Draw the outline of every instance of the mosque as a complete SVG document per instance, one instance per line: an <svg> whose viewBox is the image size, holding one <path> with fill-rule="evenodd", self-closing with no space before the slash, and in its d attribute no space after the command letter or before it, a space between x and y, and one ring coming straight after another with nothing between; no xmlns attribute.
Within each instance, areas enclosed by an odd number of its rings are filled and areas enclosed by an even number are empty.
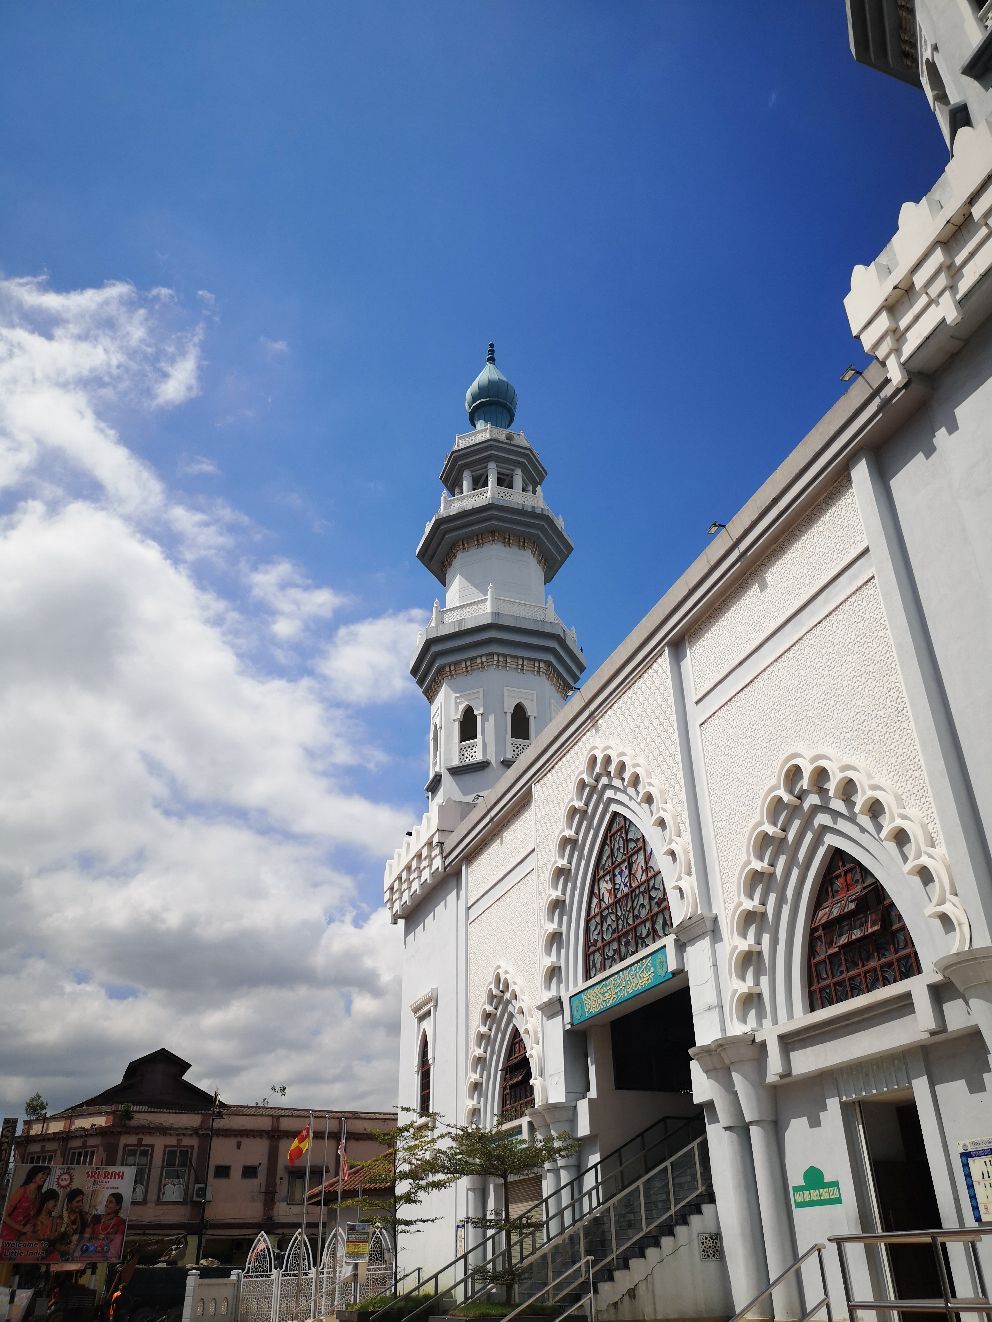
<svg viewBox="0 0 992 1322"><path fill-rule="evenodd" d="M870 266L855 268L845 304L852 330L874 361L809 433L577 693L585 658L547 590L572 551L562 520L547 502L543 459L516 423L517 394L490 351L466 398L469 425L443 461L441 498L416 553L445 590L418 640L411 670L429 705L424 813L385 867L385 902L404 939L399 1102L464 1123L575 1136L578 1152L509 1187L510 1205L540 1222L518 1254L533 1297L588 1262L601 1318L728 1318L815 1245L835 1235L992 1225L992 857L992 27L992 4L971 0L847 0L854 57L922 87L952 155L924 200L903 206L892 241ZM824 1254L825 1284L839 1316L847 1298L933 1298L945 1272L960 1295L985 1291L969 1247L957 1242L935 1263L927 1251L852 1249L847 1282L835 1254ZM495 1250L474 1223L503 1193L479 1177L432 1197L434 1222L400 1249L457 1293ZM819 1289L812 1258L752 1314L793 1318Z"/></svg>

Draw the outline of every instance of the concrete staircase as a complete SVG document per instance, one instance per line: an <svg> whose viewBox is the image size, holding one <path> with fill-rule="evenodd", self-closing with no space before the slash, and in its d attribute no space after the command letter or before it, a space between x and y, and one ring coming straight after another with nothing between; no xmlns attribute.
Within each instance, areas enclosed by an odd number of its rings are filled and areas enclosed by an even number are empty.
<svg viewBox="0 0 992 1322"><path fill-rule="evenodd" d="M720 1229L714 1202L705 1202L690 1208L673 1223L646 1235L617 1259L615 1266L596 1282L596 1314L604 1322L641 1322L645 1319L725 1319L733 1308L729 1277L718 1238Z"/></svg>

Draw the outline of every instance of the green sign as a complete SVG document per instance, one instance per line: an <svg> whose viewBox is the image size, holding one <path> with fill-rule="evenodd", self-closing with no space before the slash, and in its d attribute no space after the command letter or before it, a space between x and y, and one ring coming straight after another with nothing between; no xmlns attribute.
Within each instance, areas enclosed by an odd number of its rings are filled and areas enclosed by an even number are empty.
<svg viewBox="0 0 992 1322"><path fill-rule="evenodd" d="M666 949L659 949L620 970L605 976L595 983L570 997L571 1021L573 1025L581 1023L669 979L672 975L668 968Z"/></svg>
<svg viewBox="0 0 992 1322"><path fill-rule="evenodd" d="M795 1208L841 1204L842 1200L839 1183L834 1180L826 1180L822 1171L814 1165L803 1172L804 1183L799 1186L792 1186L792 1193Z"/></svg>

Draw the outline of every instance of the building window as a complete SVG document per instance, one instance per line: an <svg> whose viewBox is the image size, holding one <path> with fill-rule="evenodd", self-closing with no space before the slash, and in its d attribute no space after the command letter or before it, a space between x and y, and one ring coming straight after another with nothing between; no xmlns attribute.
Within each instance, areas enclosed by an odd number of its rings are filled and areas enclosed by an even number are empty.
<svg viewBox="0 0 992 1322"><path fill-rule="evenodd" d="M440 734L438 722L434 721L431 728L430 763L430 771L432 775L440 769Z"/></svg>
<svg viewBox="0 0 992 1322"><path fill-rule="evenodd" d="M187 1202L187 1185L190 1168L191 1150L186 1148L168 1148L164 1151L159 1200L163 1202Z"/></svg>
<svg viewBox="0 0 992 1322"><path fill-rule="evenodd" d="M530 1062L524 1041L518 1030L513 1028L500 1081L500 1121L518 1120L535 1102Z"/></svg>
<svg viewBox="0 0 992 1322"><path fill-rule="evenodd" d="M132 1199L132 1203L144 1203L147 1199L152 1149L147 1145L124 1147L123 1162L124 1167L133 1167L135 1171Z"/></svg>
<svg viewBox="0 0 992 1322"><path fill-rule="evenodd" d="M306 1189L305 1184L305 1172L294 1171L287 1174L286 1204L303 1204Z"/></svg>
<svg viewBox="0 0 992 1322"><path fill-rule="evenodd" d="M466 705L459 718L458 726L459 732L459 763L473 762L479 759L479 728L478 717L474 708L470 705Z"/></svg>
<svg viewBox="0 0 992 1322"><path fill-rule="evenodd" d="M70 1166L87 1167L92 1165L94 1160L95 1152L95 1148L76 1148L68 1151L66 1164Z"/></svg>
<svg viewBox="0 0 992 1322"><path fill-rule="evenodd" d="M231 1168L230 1164L216 1164L214 1167L214 1179L229 1179L231 1175Z"/></svg>
<svg viewBox="0 0 992 1322"><path fill-rule="evenodd" d="M509 755L511 759L515 759L524 751L531 741L531 718L523 702L517 702L510 713L509 734L510 742Z"/></svg>
<svg viewBox="0 0 992 1322"><path fill-rule="evenodd" d="M31 1164L42 1166L52 1166L54 1159L54 1152L43 1152L39 1153L31 1154L30 1159Z"/></svg>
<svg viewBox="0 0 992 1322"><path fill-rule="evenodd" d="M243 1165L241 1169L241 1178L244 1180L257 1180L259 1175L259 1167L256 1163L255 1165Z"/></svg>
<svg viewBox="0 0 992 1322"><path fill-rule="evenodd" d="M836 848L831 855L816 898L809 939L808 960L809 1008L815 1010L846 1001L920 974L921 967L913 941L900 913L877 879L850 855Z"/></svg>
<svg viewBox="0 0 992 1322"><path fill-rule="evenodd" d="M663 881L652 852L637 826L620 813L613 813L596 861L585 925L585 976L590 979L655 943L672 931L671 915Z"/></svg>
<svg viewBox="0 0 992 1322"><path fill-rule="evenodd" d="M424 1031L421 1036L418 1064L418 1111L420 1115L428 1115L431 1110L431 1066L427 1031Z"/></svg>

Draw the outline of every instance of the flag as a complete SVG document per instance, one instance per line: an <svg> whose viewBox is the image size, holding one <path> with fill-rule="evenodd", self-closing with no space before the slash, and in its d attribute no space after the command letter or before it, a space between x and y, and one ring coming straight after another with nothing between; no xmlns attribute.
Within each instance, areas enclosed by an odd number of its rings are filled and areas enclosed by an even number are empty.
<svg viewBox="0 0 992 1322"><path fill-rule="evenodd" d="M291 1166L305 1154L309 1147L310 1141L310 1126L308 1123L294 1140L290 1147L288 1155L288 1162Z"/></svg>
<svg viewBox="0 0 992 1322"><path fill-rule="evenodd" d="M349 1176L349 1166L346 1152L344 1136L342 1138L338 1147L340 1170L340 1183L343 1185L347 1180Z"/></svg>

